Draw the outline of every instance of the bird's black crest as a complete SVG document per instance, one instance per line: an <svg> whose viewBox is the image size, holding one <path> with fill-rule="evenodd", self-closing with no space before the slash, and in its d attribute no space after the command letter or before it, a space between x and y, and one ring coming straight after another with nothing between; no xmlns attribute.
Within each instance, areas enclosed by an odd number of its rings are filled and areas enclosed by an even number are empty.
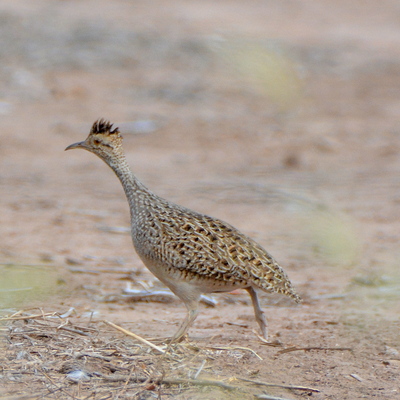
<svg viewBox="0 0 400 400"><path fill-rule="evenodd" d="M113 125L111 122L104 119L100 119L96 121L95 121L91 129L91 134L98 134L102 133L109 134L117 134L119 133L119 129L117 126L113 131L112 129Z"/></svg>

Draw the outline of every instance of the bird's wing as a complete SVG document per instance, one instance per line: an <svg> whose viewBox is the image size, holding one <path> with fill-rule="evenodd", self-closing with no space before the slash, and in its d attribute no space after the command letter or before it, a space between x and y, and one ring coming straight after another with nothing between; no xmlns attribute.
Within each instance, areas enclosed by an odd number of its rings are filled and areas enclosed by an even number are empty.
<svg viewBox="0 0 400 400"><path fill-rule="evenodd" d="M242 281L268 291L279 292L294 297L294 292L287 276L271 255L256 242L227 223L205 215L191 212L187 214L183 208L172 218L159 218L162 235L163 261L168 263L172 267L190 272L199 275L225 281Z"/></svg>

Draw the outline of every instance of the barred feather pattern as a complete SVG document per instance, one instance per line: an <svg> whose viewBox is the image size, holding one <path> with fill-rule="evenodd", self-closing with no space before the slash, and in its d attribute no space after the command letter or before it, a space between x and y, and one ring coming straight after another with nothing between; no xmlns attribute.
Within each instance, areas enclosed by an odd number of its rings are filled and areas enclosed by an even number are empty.
<svg viewBox="0 0 400 400"><path fill-rule="evenodd" d="M224 282L228 286L247 287L250 283L266 292L276 292L289 296L299 303L300 299L294 290L289 279L284 271L269 253L253 240L229 224L218 219L192 211L186 208L176 205L150 193L142 192L142 202L133 214L132 232L134 245L138 253L159 262L163 263L168 270L179 269L184 274L214 281L216 287L222 287Z"/></svg>
<svg viewBox="0 0 400 400"><path fill-rule="evenodd" d="M188 310L188 315L173 339L179 339L183 336L196 317L200 294L205 293L229 291L235 288L245 288L252 298L256 319L260 326L264 337L267 337L266 321L258 301L256 289L284 294L300 303L300 298L294 289L287 275L270 254L252 239L227 223L217 219L175 204L156 195L140 182L131 171L124 154L122 146L122 138L118 128L112 129L114 125L102 118L94 123L89 135L85 141L71 145L67 149L82 148L95 154L110 166L120 180L126 195L130 207L132 240L136 251L150 271L169 287L185 304Z"/></svg>

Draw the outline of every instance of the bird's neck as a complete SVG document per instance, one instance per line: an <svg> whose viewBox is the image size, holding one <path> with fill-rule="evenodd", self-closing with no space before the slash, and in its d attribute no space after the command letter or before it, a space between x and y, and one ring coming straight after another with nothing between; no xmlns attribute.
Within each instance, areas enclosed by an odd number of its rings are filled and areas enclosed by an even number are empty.
<svg viewBox="0 0 400 400"><path fill-rule="evenodd" d="M140 182L132 172L128 164L124 155L120 155L115 159L110 162L105 161L113 170L119 179L122 185L130 207L131 215L135 212L142 202L146 196L150 193L148 189Z"/></svg>

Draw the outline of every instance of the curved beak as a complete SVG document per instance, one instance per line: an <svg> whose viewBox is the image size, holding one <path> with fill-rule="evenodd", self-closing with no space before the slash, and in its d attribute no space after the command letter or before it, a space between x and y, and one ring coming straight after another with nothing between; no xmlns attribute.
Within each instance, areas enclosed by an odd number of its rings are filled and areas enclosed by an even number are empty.
<svg viewBox="0 0 400 400"><path fill-rule="evenodd" d="M72 144L65 148L65 151L73 149L80 148L85 149L86 147L85 142L83 141L81 142L79 142Z"/></svg>

